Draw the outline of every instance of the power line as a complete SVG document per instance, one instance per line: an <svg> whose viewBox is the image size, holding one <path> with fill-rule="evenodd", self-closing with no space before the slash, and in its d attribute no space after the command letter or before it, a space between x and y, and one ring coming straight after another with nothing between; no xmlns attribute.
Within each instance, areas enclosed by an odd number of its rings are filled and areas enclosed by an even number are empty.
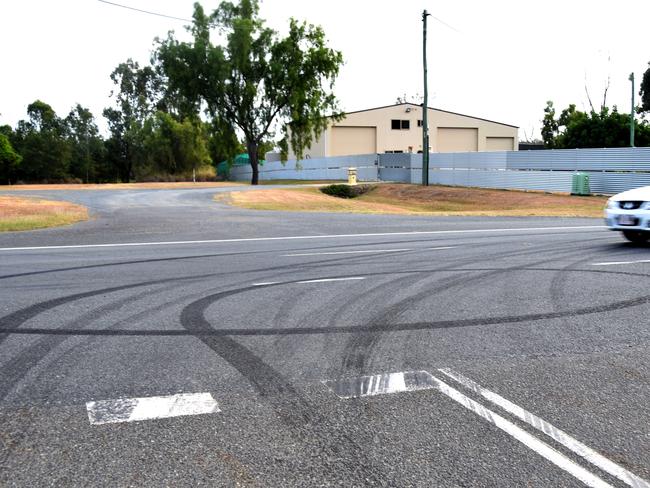
<svg viewBox="0 0 650 488"><path fill-rule="evenodd" d="M440 23L452 30L460 34L461 34L461 31L460 31L446 22L441 19L430 14L429 14L432 18L436 20Z"/></svg>
<svg viewBox="0 0 650 488"><path fill-rule="evenodd" d="M100 2L111 5L131 10L139 12L157 16L171 19L191 23L193 20L163 14L146 10L140 9L133 7L112 2L105 0L97 0Z"/></svg>

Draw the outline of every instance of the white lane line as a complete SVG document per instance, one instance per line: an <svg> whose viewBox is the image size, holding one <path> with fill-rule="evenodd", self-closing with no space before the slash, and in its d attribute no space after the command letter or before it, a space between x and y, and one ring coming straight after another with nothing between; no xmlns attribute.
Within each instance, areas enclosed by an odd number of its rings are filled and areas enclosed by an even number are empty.
<svg viewBox="0 0 650 488"><path fill-rule="evenodd" d="M605 262L591 263L592 265L597 266L619 265L635 264L640 263L650 263L650 258L645 260L623 261L609 262Z"/></svg>
<svg viewBox="0 0 650 488"><path fill-rule="evenodd" d="M635 488L650 488L650 483L634 474L600 454L544 420L495 393L481 386L472 380L459 373L447 368L437 370L445 375L478 394L550 437L570 450L588 461L595 466Z"/></svg>
<svg viewBox="0 0 650 488"><path fill-rule="evenodd" d="M367 250L347 251L327 252L305 253L285 254L280 256L285 257L307 256L328 255L352 254L375 253L383 253L398 252L409 251L412 249L379 249L375 250Z"/></svg>
<svg viewBox="0 0 650 488"><path fill-rule="evenodd" d="M322 382L335 394L340 398L347 399L387 394L428 389L435 388L429 379L431 375L425 371L408 371L406 372L401 372L381 374L336 380L326 380Z"/></svg>
<svg viewBox="0 0 650 488"><path fill-rule="evenodd" d="M425 248L417 249L404 248L400 249L382 249L366 250L344 251L321 252L307 253L302 253L286 254L280 256L284 257L310 256L327 255L355 254L372 253L383 253L398 252L424 250L439 250L452 249L458 246L444 246L442 247Z"/></svg>
<svg viewBox="0 0 650 488"><path fill-rule="evenodd" d="M346 234L269 237L202 240L182 241L143 242L75 245L34 246L26 247L12 247L0 248L0 251L19 251L64 249L95 248L133 247L202 244L275 241L292 240L351 238L394 236L440 235L453 234L478 233L519 232L567 230L605 229L606 226L568 226L513 228L452 230L436 231L419 231L384 233Z"/></svg>
<svg viewBox="0 0 650 488"><path fill-rule="evenodd" d="M272 285L280 283L281 282L261 282L259 283L253 283L252 286L263 286Z"/></svg>
<svg viewBox="0 0 650 488"><path fill-rule="evenodd" d="M92 425L99 425L109 423L120 423L183 416L216 413L220 411L217 403L210 393L195 393L191 394L183 394L138 398L128 398L87 402L86 406L89 420Z"/></svg>
<svg viewBox="0 0 650 488"><path fill-rule="evenodd" d="M432 380L436 383L438 390L464 407L488 421L543 457L581 481L589 487L613 487L594 474L585 469L558 451L501 416L468 397L432 375Z"/></svg>
<svg viewBox="0 0 650 488"><path fill-rule="evenodd" d="M344 278L338 278L322 279L318 279L299 281L295 283L301 284L314 283L332 282L345 281L349 281L364 280L367 278L363 277L348 277Z"/></svg>

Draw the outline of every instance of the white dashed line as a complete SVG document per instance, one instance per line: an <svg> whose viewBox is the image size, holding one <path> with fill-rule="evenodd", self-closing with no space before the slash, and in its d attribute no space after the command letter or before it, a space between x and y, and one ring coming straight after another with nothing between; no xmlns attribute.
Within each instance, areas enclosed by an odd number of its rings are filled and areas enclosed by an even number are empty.
<svg viewBox="0 0 650 488"><path fill-rule="evenodd" d="M86 404L89 421L94 425L128 422L194 415L215 413L220 411L217 403L210 393L194 393L192 394L183 394L138 398L126 398L113 400L91 401Z"/></svg>
<svg viewBox="0 0 650 488"><path fill-rule="evenodd" d="M619 265L635 264L640 263L650 263L650 259L646 260L643 260L625 261L607 262L591 263L592 265L597 266Z"/></svg>
<svg viewBox="0 0 650 488"><path fill-rule="evenodd" d="M635 488L650 488L650 483L625 469L549 423L497 394L481 386L472 380L452 370L445 368L439 371L472 391L482 396L491 402L550 437L570 450L588 461L595 466Z"/></svg>
<svg viewBox="0 0 650 488"><path fill-rule="evenodd" d="M322 279L318 279L299 281L295 283L301 284L329 282L348 281L364 280L367 278L363 277L348 277L344 278L336 278Z"/></svg>
<svg viewBox="0 0 650 488"><path fill-rule="evenodd" d="M285 254L280 256L285 257L309 256L328 255L354 254L373 253L384 253L397 252L410 251L411 249L379 249L375 250L368 250L346 251L327 252L305 253Z"/></svg>
<svg viewBox="0 0 650 488"><path fill-rule="evenodd" d="M283 257L316 256L323 255L333 255L356 254L386 253L395 252L415 251L422 250L439 250L452 249L458 246L445 246L443 247L439 247L415 249L408 248L394 249L382 249L366 250L344 251L321 252L305 253L298 253L280 255Z"/></svg>
<svg viewBox="0 0 650 488"><path fill-rule="evenodd" d="M251 285L253 286L265 286L272 285L280 283L281 282L261 282L259 283L255 283Z"/></svg>

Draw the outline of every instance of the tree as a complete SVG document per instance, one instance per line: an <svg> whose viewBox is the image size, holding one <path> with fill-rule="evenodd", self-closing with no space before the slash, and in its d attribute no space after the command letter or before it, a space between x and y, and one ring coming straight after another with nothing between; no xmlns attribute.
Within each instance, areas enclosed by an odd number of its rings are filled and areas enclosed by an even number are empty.
<svg viewBox="0 0 650 488"><path fill-rule="evenodd" d="M640 110L643 112L650 112L650 62L649 66L644 73L642 79L640 86L640 90L639 94L641 97L641 103Z"/></svg>
<svg viewBox="0 0 650 488"><path fill-rule="evenodd" d="M150 164L155 171L176 174L188 173L210 164L210 158L208 148L208 141L205 131L204 123L197 119L186 119L180 122L166 112L159 111L146 125L147 131L146 146Z"/></svg>
<svg viewBox="0 0 650 488"><path fill-rule="evenodd" d="M561 112L560 116L556 119L553 104L549 101L545 110L542 131L545 147L563 149L580 148L629 147L629 134L630 114L620 114L615 106L611 110L607 107L603 106L599 112L592 111L588 113L576 110L576 105L572 104ZM637 147L650 146L650 123L635 121L635 138Z"/></svg>
<svg viewBox="0 0 650 488"><path fill-rule="evenodd" d="M22 157L15 151L10 142L8 137L4 133L0 132L0 181L10 184L16 170L22 159Z"/></svg>
<svg viewBox="0 0 650 488"><path fill-rule="evenodd" d="M331 88L342 64L342 54L327 47L322 28L290 19L288 36L280 39L276 32L266 27L259 17L258 0L242 0L237 4L225 0L209 17L198 2L194 5L193 24L190 30L194 42L179 42L172 33L164 41L160 41L154 58L167 78L170 92L182 94L184 100L196 107L205 106L214 128L224 131L224 139L232 141L232 134L240 134L244 141L252 168L252 184L258 184L259 145L265 140L272 139L278 126L283 136L281 147L286 156L289 145L300 159L305 148L329 125L325 112L336 112L338 104ZM225 46L213 45L209 29L215 25L226 38ZM235 145L225 149L231 151Z"/></svg>
<svg viewBox="0 0 650 488"><path fill-rule="evenodd" d="M106 144L110 159L117 169L119 177L122 181L127 182L134 176L134 166L145 158L144 137L143 129L146 119L154 113L158 102L161 96L161 82L153 68L149 66L141 68L138 63L128 58L126 62L119 64L111 74L111 79L119 89L110 94L115 97L117 108L105 108L103 114L107 121L111 135Z"/></svg>
<svg viewBox="0 0 650 488"><path fill-rule="evenodd" d="M544 110L544 117L542 121L542 127L541 132L543 141L546 148L555 148L555 140L557 136L559 128L558 123L555 118L556 112L552 101L547 101L547 105Z"/></svg>
<svg viewBox="0 0 650 488"><path fill-rule="evenodd" d="M93 115L90 110L77 104L70 112L65 120L68 130L68 138L71 144L71 158L70 173L75 177L84 180L87 184L91 179L97 181L98 173L102 173L99 167L104 158L104 145Z"/></svg>
<svg viewBox="0 0 650 488"><path fill-rule="evenodd" d="M14 141L16 150L22 155L23 159L19 174L21 178L32 181L64 181L68 176L71 154L70 146L67 137L67 130L65 122L58 117L50 105L39 100L37 100L28 106L27 112L29 117L28 121L23 120L19 121Z"/></svg>

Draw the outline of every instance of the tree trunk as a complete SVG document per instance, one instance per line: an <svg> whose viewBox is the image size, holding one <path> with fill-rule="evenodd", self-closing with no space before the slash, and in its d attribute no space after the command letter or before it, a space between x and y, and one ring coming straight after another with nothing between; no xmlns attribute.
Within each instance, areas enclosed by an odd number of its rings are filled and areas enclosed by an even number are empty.
<svg viewBox="0 0 650 488"><path fill-rule="evenodd" d="M252 170L252 174L251 185L258 185L259 181L259 168L258 151L258 147L257 143L253 142L249 142L247 145L247 149L249 160Z"/></svg>

